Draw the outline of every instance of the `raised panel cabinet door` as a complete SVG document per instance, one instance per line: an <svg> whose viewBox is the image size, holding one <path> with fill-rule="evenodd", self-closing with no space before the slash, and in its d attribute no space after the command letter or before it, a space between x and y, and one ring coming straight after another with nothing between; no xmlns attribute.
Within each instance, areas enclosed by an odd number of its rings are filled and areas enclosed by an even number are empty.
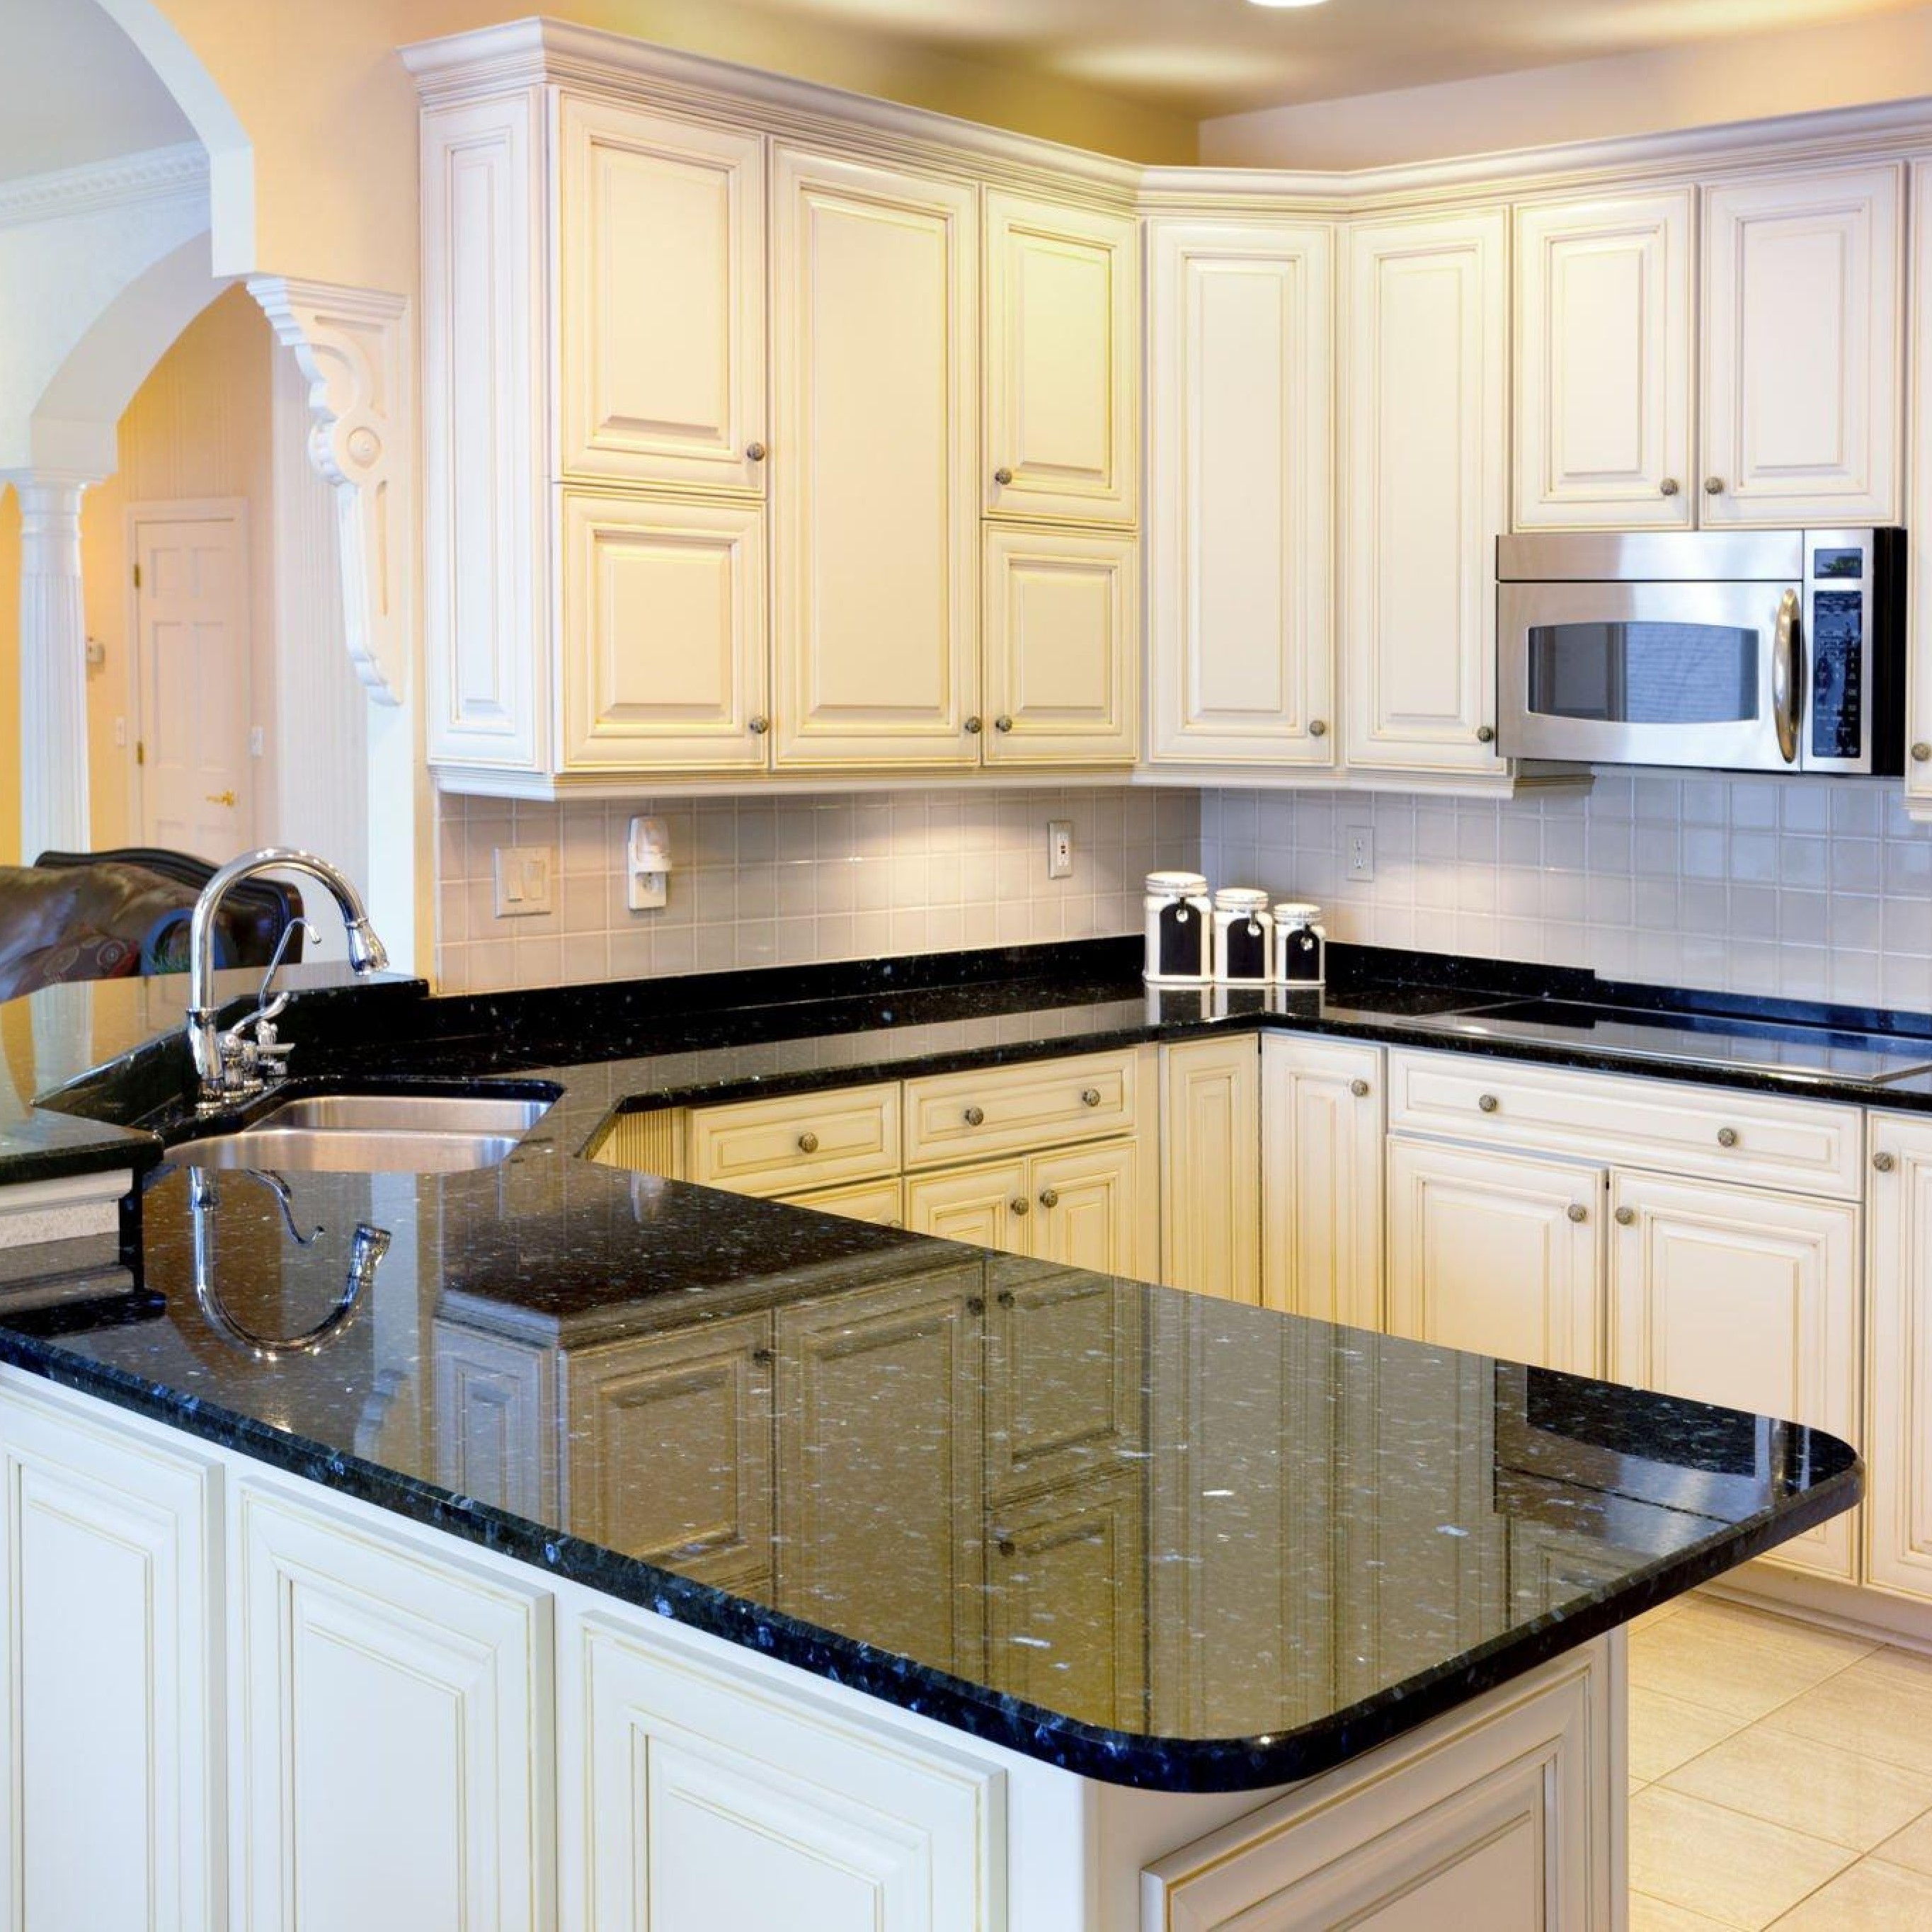
<svg viewBox="0 0 1932 1932"><path fill-rule="evenodd" d="M963 1675L980 1669L983 1650L982 1378L985 1262L974 1258L917 1279L841 1298L832 1305L782 1310L777 1318L778 1534L775 1600L784 1612L834 1629L850 1628L851 1606L862 1600L866 1625L881 1647Z"/></svg>
<svg viewBox="0 0 1932 1932"><path fill-rule="evenodd" d="M237 1932L293 1932L312 1926L374 1932L536 1932L554 1924L551 1602L547 1594L449 1559L244 1482L230 1512L232 1868Z"/></svg>
<svg viewBox="0 0 1932 1932"><path fill-rule="evenodd" d="M573 771L763 770L767 760L769 717L764 512L752 506L594 496L568 490L562 495L562 678L565 768Z"/></svg>
<svg viewBox="0 0 1932 1932"><path fill-rule="evenodd" d="M1871 1117L1874 1168L1870 1190L1868 1276L1870 1316L1867 1484L1867 1582L1881 1588L1932 1600L1932 1128L1898 1117L1875 1112Z"/></svg>
<svg viewBox="0 0 1932 1932"><path fill-rule="evenodd" d="M1004 1924L1003 1774L967 1756L794 1698L781 1702L766 1690L593 1616L582 1623L576 1669L586 1696L586 1820L566 1840L586 1863L587 1924L606 1932L981 1932Z"/></svg>
<svg viewBox="0 0 1932 1932"><path fill-rule="evenodd" d="M1932 529L1932 160L1912 164L1910 203L1912 212L1911 274L1906 314L1912 318L1909 344L1910 416L1907 472L1911 488L1906 520L1908 530L1921 532ZM1910 752L1904 766L1906 796L1916 808L1932 807L1932 654L1924 641L1932 638L1932 572L1916 562L1912 568L1908 636L1916 640L1906 650L1906 736Z"/></svg>
<svg viewBox="0 0 1932 1932"><path fill-rule="evenodd" d="M1018 1255L1031 1253L1030 1217L1033 1210L1025 1162L1013 1161L908 1177L905 1182L905 1226L914 1232Z"/></svg>
<svg viewBox="0 0 1932 1932"><path fill-rule="evenodd" d="M1704 463L1700 513L1705 524L1882 524L1898 521L1900 503L1902 176L1898 166L1880 166L1813 175L1788 175L1722 184L1706 190L1702 405Z"/></svg>
<svg viewBox="0 0 1932 1932"><path fill-rule="evenodd" d="M699 1328L568 1352L563 1359L566 1516L572 1533L700 1580L722 1586L759 1580L770 1571L772 1520L772 1340L770 1318L756 1314L704 1324Z"/></svg>
<svg viewBox="0 0 1932 1932"><path fill-rule="evenodd" d="M1602 1372L1604 1171L1597 1168L1449 1147L1392 1136L1388 1144L1388 1324L1389 1332L1428 1343L1587 1376Z"/></svg>
<svg viewBox="0 0 1932 1932"><path fill-rule="evenodd" d="M1331 553L1333 230L1324 226L1244 226L1158 220L1150 224L1150 756L1154 763L1332 766L1340 746L1335 726Z"/></svg>
<svg viewBox="0 0 1932 1932"><path fill-rule="evenodd" d="M982 647L986 763L990 766L1131 764L1136 756L1138 647L1136 542L1128 537L988 524L985 530Z"/></svg>
<svg viewBox="0 0 1932 1932"><path fill-rule="evenodd" d="M614 103L557 98L559 460L561 476L758 492L766 473L764 143L759 135L646 113Z"/></svg>
<svg viewBox="0 0 1932 1932"><path fill-rule="evenodd" d="M1107 1275L1144 1276L1158 1262L1158 1196L1144 1170L1142 1144L1138 1138L1057 1151L1036 1156L1028 1165L1028 1187L1033 1199L1031 1252L1040 1260Z"/></svg>
<svg viewBox="0 0 1932 1932"><path fill-rule="evenodd" d="M430 760L534 771L548 746L546 682L542 676L547 493L539 437L544 388L538 363L543 276L538 214L541 162L531 98L522 95L426 111L422 122L424 370L423 427L426 740Z"/></svg>
<svg viewBox="0 0 1932 1932"><path fill-rule="evenodd" d="M988 192L986 200L985 508L988 514L1132 524L1136 515L1139 386L1138 235L1134 218Z"/></svg>
<svg viewBox="0 0 1932 1932"><path fill-rule="evenodd" d="M1232 1038L1189 1042L1162 1048L1161 1279L1167 1286L1258 1304L1261 1293L1260 1060L1256 1035L1245 1034Z"/></svg>
<svg viewBox="0 0 1932 1932"><path fill-rule="evenodd" d="M196 1932L225 1922L219 1745L214 1733L219 1634L218 1474L210 1465L24 1394L10 1380L0 1383L0 1480L4 1480L4 1592L0 1610L0 1923L10 1932Z"/></svg>
<svg viewBox="0 0 1932 1932"><path fill-rule="evenodd" d="M979 761L976 703L979 557L976 197L971 188L778 147L774 164L774 370L776 441L787 456L773 493L776 764L781 766L975 766Z"/></svg>
<svg viewBox="0 0 1932 1932"><path fill-rule="evenodd" d="M1518 529L1591 526L1684 528L1693 524L1698 492L1693 466L1693 190L1681 189L1641 196L1519 206L1515 213L1515 273L1516 287L1515 522Z"/></svg>
<svg viewBox="0 0 1932 1932"><path fill-rule="evenodd" d="M1494 750L1495 542L1508 517L1508 218L1500 209L1354 226L1348 232L1346 306L1342 654L1348 672L1348 762L1364 767L1499 775L1505 766Z"/></svg>
<svg viewBox="0 0 1932 1932"><path fill-rule="evenodd" d="M1861 1358L1860 1208L1856 1205L1619 1172L1613 1176L1609 1371L1612 1379L1672 1395L1817 1427L1863 1448ZM1852 1511L1778 1546L1772 1562L1855 1581L1858 1520Z"/></svg>
<svg viewBox="0 0 1932 1932"><path fill-rule="evenodd" d="M1384 1147L1385 1102L1383 1054L1378 1048L1269 1034L1262 1043L1262 1301L1268 1307L1342 1324L1377 1330L1383 1321L1384 1212Z"/></svg>
<svg viewBox="0 0 1932 1932"><path fill-rule="evenodd" d="M480 1331L463 1323L438 1318L430 1324L436 1480L450 1491L530 1519L541 1520L556 1501L556 1351L544 1346Z"/></svg>

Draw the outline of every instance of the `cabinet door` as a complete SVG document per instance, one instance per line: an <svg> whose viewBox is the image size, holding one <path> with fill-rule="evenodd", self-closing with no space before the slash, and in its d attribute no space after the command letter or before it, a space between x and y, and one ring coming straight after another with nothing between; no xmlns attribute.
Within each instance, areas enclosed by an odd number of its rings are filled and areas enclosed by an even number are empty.
<svg viewBox="0 0 1932 1932"><path fill-rule="evenodd" d="M1319 226L1245 226L1156 220L1150 228L1152 289L1150 416L1150 757L1155 763L1331 765L1334 759L1331 569L1332 231Z"/></svg>
<svg viewBox="0 0 1932 1932"><path fill-rule="evenodd" d="M1525 206L1516 209L1515 273L1517 288L1516 524L1519 530L1554 526L1688 527L1694 514L1692 437L1693 194L1688 188L1640 196Z"/></svg>
<svg viewBox="0 0 1932 1932"><path fill-rule="evenodd" d="M1136 520L1139 360L1137 229L1133 218L1041 202L994 190L986 196L987 334L985 375L985 506L988 514L1130 524Z"/></svg>
<svg viewBox="0 0 1932 1932"><path fill-rule="evenodd" d="M1384 1193L1383 1057L1378 1048L1270 1034L1262 1044L1262 1299L1264 1305L1286 1312L1366 1328L1380 1328L1383 1321Z"/></svg>
<svg viewBox="0 0 1932 1932"><path fill-rule="evenodd" d="M232 1863L237 1932L314 1926L392 1932L462 1927L533 1932L555 1923L552 1860L550 1598L494 1573L469 1567L246 1484L232 1514Z"/></svg>
<svg viewBox="0 0 1932 1932"><path fill-rule="evenodd" d="M548 1346L479 1331L460 1322L438 1318L431 1322L436 1478L447 1490L530 1519L544 1521L556 1502L555 1351Z"/></svg>
<svg viewBox="0 0 1932 1932"><path fill-rule="evenodd" d="M1033 1200L1031 1252L1040 1259L1106 1275L1142 1276L1156 1263L1158 1201L1143 1169L1141 1143L1129 1139L1037 1156L1029 1163L1027 1186Z"/></svg>
<svg viewBox="0 0 1932 1932"><path fill-rule="evenodd" d="M1256 1035L1246 1034L1226 1040L1208 1040L1162 1048L1162 1278L1166 1284L1250 1304L1258 1303L1261 1292L1260 1061Z"/></svg>
<svg viewBox="0 0 1932 1932"><path fill-rule="evenodd" d="M1390 1332L1432 1344L1586 1376L1601 1374L1603 1170L1598 1168L1448 1147L1394 1136L1388 1142L1388 1327Z"/></svg>
<svg viewBox="0 0 1932 1932"><path fill-rule="evenodd" d="M1880 1588L1932 1600L1932 1127L1894 1114L1874 1112L1871 1118L1875 1172L1871 1184L1868 1274L1870 1314L1867 1521L1868 1534L1867 1581Z"/></svg>
<svg viewBox="0 0 1932 1932"><path fill-rule="evenodd" d="M777 764L973 766L979 754L966 721L976 693L978 555L976 206L972 188L780 148L775 164L775 386L782 475L773 493Z"/></svg>
<svg viewBox="0 0 1932 1932"><path fill-rule="evenodd" d="M1138 654L1136 543L1131 538L988 525L985 534L982 639L986 761L989 766L1132 764L1137 749L1136 690Z"/></svg>
<svg viewBox="0 0 1932 1932"><path fill-rule="evenodd" d="M862 1182L781 1198L790 1204L881 1226L902 1227L904 1225L904 1196L902 1181L896 1177L888 1179Z"/></svg>
<svg viewBox="0 0 1932 1932"><path fill-rule="evenodd" d="M1030 1253L1032 1246L1028 1224L1032 1204L1025 1163L1017 1161L909 1177L905 1182L906 1225L912 1232L1018 1255Z"/></svg>
<svg viewBox="0 0 1932 1932"><path fill-rule="evenodd" d="M0 1474L5 1555L0 1634L0 1922L16 1932L59 1932L64 1928L188 1932L224 1923L219 1752L211 1719L219 1703L212 1663L218 1640L217 1474L209 1466L136 1434L96 1427L8 1386L0 1386Z"/></svg>
<svg viewBox="0 0 1932 1932"><path fill-rule="evenodd" d="M1813 176L1786 176L1712 187L1706 195L1702 520L1706 524L1888 524L1899 517L1901 179L1898 167L1886 166Z"/></svg>
<svg viewBox="0 0 1932 1932"><path fill-rule="evenodd" d="M862 1598L867 1626L883 1648L962 1674L980 1669L982 1649L983 1459L982 1425L984 1264L976 1260L913 1281L778 1314L777 1338L778 1533L776 1600L786 1612L836 1629L850 1627L850 1602Z"/></svg>
<svg viewBox="0 0 1932 1932"><path fill-rule="evenodd" d="M764 140L758 135L655 116L610 103L562 97L556 105L560 474L749 491L762 488L764 464L749 452L765 438L765 266Z"/></svg>
<svg viewBox="0 0 1932 1932"><path fill-rule="evenodd" d="M1861 1213L1857 1206L1619 1172L1613 1177L1610 1371L1613 1379L1670 1394L1819 1427L1861 1445L1859 1258ZM1848 1513L1779 1547L1772 1561L1852 1580L1856 1570L1856 1514Z"/></svg>
<svg viewBox="0 0 1932 1932"><path fill-rule="evenodd" d="M703 1324L700 1328L568 1353L565 1358L566 1521L573 1534L709 1583L741 1586L763 1579L770 1571L772 1503L771 1331L767 1316L750 1316Z"/></svg>
<svg viewBox="0 0 1932 1932"><path fill-rule="evenodd" d="M565 768L587 772L643 770L760 770L767 761L766 634L763 512L752 506L597 496L566 491L562 497L562 676Z"/></svg>
<svg viewBox="0 0 1932 1932"><path fill-rule="evenodd" d="M1350 230L1346 381L1343 652L1348 670L1347 755L1352 765L1488 774L1504 770L1493 748L1494 700L1495 541L1507 518L1507 218L1498 209L1446 218L1359 226Z"/></svg>
<svg viewBox="0 0 1932 1932"><path fill-rule="evenodd" d="M1911 173L1912 268L1908 312L1912 319L1910 348L1911 415L1907 472L1912 484L1906 521L1915 550L1922 548L1924 532L1932 530L1932 160L1915 162ZM1909 804L1922 814L1932 810L1932 571L1916 558L1910 571L1911 606L1907 622L1907 715L1905 733L1911 750L1905 764L1905 790Z"/></svg>

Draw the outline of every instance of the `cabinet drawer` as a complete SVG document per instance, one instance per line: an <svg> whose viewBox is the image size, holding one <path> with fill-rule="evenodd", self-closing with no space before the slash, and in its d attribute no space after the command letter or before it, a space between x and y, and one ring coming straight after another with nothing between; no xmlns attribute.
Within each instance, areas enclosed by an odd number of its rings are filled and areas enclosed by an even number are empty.
<svg viewBox="0 0 1932 1932"><path fill-rule="evenodd" d="M1137 1124L1138 1055L1128 1050L910 1080L905 1085L905 1165L911 1168L1128 1132Z"/></svg>
<svg viewBox="0 0 1932 1932"><path fill-rule="evenodd" d="M1536 1067L1462 1054L1396 1051L1389 1055L1390 1130L1446 1135L1474 1143L1576 1155L1605 1162L1816 1194L1856 1198L1862 1190L1862 1118L1858 1108L1654 1081Z"/></svg>
<svg viewBox="0 0 1932 1932"><path fill-rule="evenodd" d="M824 1184L895 1174L899 1166L898 1088L892 1082L738 1103L698 1111L691 1116L687 1167L689 1180L748 1194L791 1194Z"/></svg>
<svg viewBox="0 0 1932 1932"><path fill-rule="evenodd" d="M783 1197L787 1204L882 1226L899 1227L904 1225L902 1181L896 1176L885 1179L860 1182Z"/></svg>

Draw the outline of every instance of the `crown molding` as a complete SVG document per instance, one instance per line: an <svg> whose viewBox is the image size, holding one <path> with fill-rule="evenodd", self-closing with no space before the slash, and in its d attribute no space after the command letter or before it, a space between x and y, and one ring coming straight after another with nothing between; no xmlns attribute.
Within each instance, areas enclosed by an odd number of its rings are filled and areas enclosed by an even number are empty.
<svg viewBox="0 0 1932 1932"><path fill-rule="evenodd" d="M198 142L190 142L0 182L0 229L79 217L131 205L208 196L210 175L207 154Z"/></svg>

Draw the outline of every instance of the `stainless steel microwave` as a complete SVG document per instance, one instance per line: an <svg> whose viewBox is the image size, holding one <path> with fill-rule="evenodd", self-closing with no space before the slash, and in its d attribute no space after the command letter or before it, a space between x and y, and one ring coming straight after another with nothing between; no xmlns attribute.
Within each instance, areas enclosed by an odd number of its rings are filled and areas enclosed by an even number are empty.
<svg viewBox="0 0 1932 1932"><path fill-rule="evenodd" d="M1498 540L1498 751L1515 758L1760 771L1896 776L1903 770L1904 532L1898 528L1744 532L1538 533Z"/></svg>

